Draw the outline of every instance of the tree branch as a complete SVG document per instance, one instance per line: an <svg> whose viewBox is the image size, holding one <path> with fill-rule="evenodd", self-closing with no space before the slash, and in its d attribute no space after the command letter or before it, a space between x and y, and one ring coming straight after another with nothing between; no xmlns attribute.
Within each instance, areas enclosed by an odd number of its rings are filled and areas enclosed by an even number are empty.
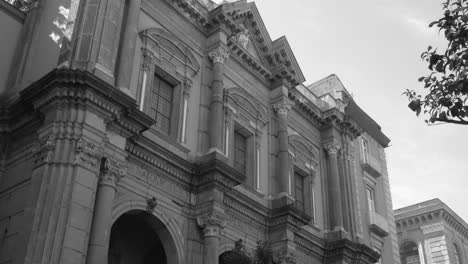
<svg viewBox="0 0 468 264"><path fill-rule="evenodd" d="M460 121L456 120L442 119L436 118L438 119L433 120L436 121L440 122L449 123L463 125L468 125L468 121Z"/></svg>

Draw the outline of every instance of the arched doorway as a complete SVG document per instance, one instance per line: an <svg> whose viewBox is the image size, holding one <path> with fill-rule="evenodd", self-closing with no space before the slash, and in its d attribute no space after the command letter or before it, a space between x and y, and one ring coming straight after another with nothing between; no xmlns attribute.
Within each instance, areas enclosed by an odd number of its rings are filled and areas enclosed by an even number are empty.
<svg viewBox="0 0 468 264"><path fill-rule="evenodd" d="M420 264L420 259L418 249L418 245L415 243L411 241L407 241L400 246L400 250L401 264Z"/></svg>
<svg viewBox="0 0 468 264"><path fill-rule="evenodd" d="M145 211L139 210L133 210L122 215L112 224L110 239L108 257L108 264L178 264L174 242L171 237L167 228L162 222L153 215Z"/></svg>

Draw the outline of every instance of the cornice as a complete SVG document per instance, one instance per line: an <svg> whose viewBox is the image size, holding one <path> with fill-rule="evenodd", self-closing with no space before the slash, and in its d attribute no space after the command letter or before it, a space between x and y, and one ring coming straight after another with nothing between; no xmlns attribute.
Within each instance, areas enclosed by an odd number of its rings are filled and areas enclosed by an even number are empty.
<svg viewBox="0 0 468 264"><path fill-rule="evenodd" d="M219 186L222 190L227 191L240 184L245 181L246 176L240 173L236 170L230 165L229 165L226 157L216 151L213 151L201 159L195 168L195 176L193 179L193 184L201 191L204 187L215 185Z"/></svg>
<svg viewBox="0 0 468 264"><path fill-rule="evenodd" d="M146 163L152 165L156 169L160 170L175 178L186 185L191 185L192 181L192 172L187 170L193 169L191 165L185 164L187 162L179 163L179 158L176 158L174 154L164 155L149 150L134 142L128 141L125 150L130 153L134 157L138 158ZM182 167L175 164L183 164L185 165Z"/></svg>
<svg viewBox="0 0 468 264"><path fill-rule="evenodd" d="M149 128L154 122L149 116L138 110L137 105L135 100L119 90L100 79L93 74L86 71L67 69L56 69L47 74L24 90L20 92L20 97L11 109L25 108L41 113L48 107L52 105L73 105L73 107L80 107L94 112L103 118L108 128L112 129L126 137L137 134Z"/></svg>
<svg viewBox="0 0 468 264"><path fill-rule="evenodd" d="M237 190L233 189L227 193L225 193L223 203L233 211L245 216L263 226L268 226L269 209L260 205L248 197L237 191Z"/></svg>
<svg viewBox="0 0 468 264"><path fill-rule="evenodd" d="M332 262L335 260L344 260L350 263L375 263L380 258L379 254L368 246L364 244L353 242L347 239L342 239L340 240L328 241L325 247L326 251L325 258L327 262Z"/></svg>
<svg viewBox="0 0 468 264"><path fill-rule="evenodd" d="M426 212L416 215L409 216L404 218L395 219L397 229L398 228L420 227L422 226L434 223L436 221L443 221L460 234L468 240L468 228L458 220L448 211L444 207L439 209L430 211L431 212Z"/></svg>
<svg viewBox="0 0 468 264"><path fill-rule="evenodd" d="M264 65L252 56L242 47L235 41L231 38L227 41L227 45L231 52L232 56L240 62L248 69L253 70L253 73L263 81L270 85L271 79L272 75L269 69L263 66Z"/></svg>
<svg viewBox="0 0 468 264"><path fill-rule="evenodd" d="M326 123L324 119L322 117L322 113L320 109L316 106L311 103L311 102L298 92L293 90L289 90L288 97L294 102L295 108L297 111L309 118L309 120L315 124L319 127L323 127Z"/></svg>
<svg viewBox="0 0 468 264"><path fill-rule="evenodd" d="M288 205L280 208L274 209L271 210L271 216L269 224L270 228L275 228L280 226L289 225L299 230L303 226L307 224L312 220L311 216L307 215L292 205Z"/></svg>

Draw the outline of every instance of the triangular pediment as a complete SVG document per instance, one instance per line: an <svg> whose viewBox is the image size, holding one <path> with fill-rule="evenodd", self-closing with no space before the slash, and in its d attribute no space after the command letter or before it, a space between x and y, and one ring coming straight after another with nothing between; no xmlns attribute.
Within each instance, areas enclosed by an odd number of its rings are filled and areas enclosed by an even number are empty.
<svg viewBox="0 0 468 264"><path fill-rule="evenodd" d="M222 10L237 26L240 30L234 38L235 41L243 47L252 58L258 61L267 69L271 72L271 77L285 77L293 83L303 83L305 79L286 38L282 37L274 41L272 41L256 6L254 2L247 3L247 0L240 0L235 2L223 3L221 6ZM245 39L249 39L246 45ZM248 38L244 37L248 34Z"/></svg>

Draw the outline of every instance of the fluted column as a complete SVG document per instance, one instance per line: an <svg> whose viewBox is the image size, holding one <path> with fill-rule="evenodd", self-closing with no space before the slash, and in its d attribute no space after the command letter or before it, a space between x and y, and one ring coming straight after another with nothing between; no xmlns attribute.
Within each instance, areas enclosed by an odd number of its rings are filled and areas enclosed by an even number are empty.
<svg viewBox="0 0 468 264"><path fill-rule="evenodd" d="M203 229L204 237L204 247L203 264L218 264L218 258L219 242L222 231L226 225L226 224L223 218L217 214L211 213L197 218L197 222L199 226Z"/></svg>
<svg viewBox="0 0 468 264"><path fill-rule="evenodd" d="M125 21L122 39L121 42L121 46L119 62L117 76L116 85L118 89L125 90L129 89L135 51L136 42L138 33L137 29L138 27L138 21L140 12L141 0L132 0L130 1L126 1L127 5L125 6L126 10L126 17L122 20Z"/></svg>
<svg viewBox="0 0 468 264"><path fill-rule="evenodd" d="M119 179L126 174L126 168L120 164L104 157L101 162L101 169L95 202L94 213L92 223L86 264L98 264L107 263L107 259L110 235L110 230L112 218L112 205Z"/></svg>
<svg viewBox="0 0 468 264"><path fill-rule="evenodd" d="M331 216L331 229L333 230L338 228L343 227L343 209L341 197L338 158L338 153L341 147L341 145L334 143L330 144L326 144L324 147L328 154L329 160L329 181Z"/></svg>
<svg viewBox="0 0 468 264"><path fill-rule="evenodd" d="M210 145L210 149L215 149L222 150L223 136L223 101L224 85L223 81L224 77L224 61L228 58L229 54L227 49L223 47L217 47L209 52L209 57L213 63L213 71L212 92L211 100L210 105L209 127Z"/></svg>
<svg viewBox="0 0 468 264"><path fill-rule="evenodd" d="M284 103L274 104L273 108L277 114L278 118L278 142L279 146L278 153L277 177L278 177L277 181L279 185L279 193L282 194L291 195L290 191L291 187L290 185L291 181L290 177L289 154L288 127L288 123L287 114L291 107L289 104Z"/></svg>

